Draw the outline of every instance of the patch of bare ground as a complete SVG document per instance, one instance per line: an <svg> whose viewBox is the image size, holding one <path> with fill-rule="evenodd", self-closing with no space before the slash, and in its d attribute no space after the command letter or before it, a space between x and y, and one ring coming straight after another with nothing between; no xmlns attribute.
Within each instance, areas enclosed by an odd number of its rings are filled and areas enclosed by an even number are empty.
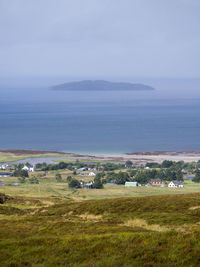
<svg viewBox="0 0 200 267"><path fill-rule="evenodd" d="M126 221L121 225L124 225L130 227L139 227L143 228L147 230L150 230L160 232L165 232L170 230L172 230L167 227L158 225L159 224L153 224L151 225L147 223L144 219L130 219Z"/></svg>

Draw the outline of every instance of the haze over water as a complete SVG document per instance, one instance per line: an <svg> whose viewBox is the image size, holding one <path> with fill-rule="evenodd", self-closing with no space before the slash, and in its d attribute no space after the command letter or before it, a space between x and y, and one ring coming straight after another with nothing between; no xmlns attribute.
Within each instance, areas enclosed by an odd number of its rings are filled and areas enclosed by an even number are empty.
<svg viewBox="0 0 200 267"><path fill-rule="evenodd" d="M199 139L200 133L200 80L145 80L146 84L154 86L157 90L138 92L122 91L118 92L82 91L77 92L53 91L43 87L33 88L24 87L12 88L1 87L0 110L0 148L5 149L11 148L24 149L56 150L61 151L87 153L113 153L147 151L173 151L200 150L200 143Z"/></svg>

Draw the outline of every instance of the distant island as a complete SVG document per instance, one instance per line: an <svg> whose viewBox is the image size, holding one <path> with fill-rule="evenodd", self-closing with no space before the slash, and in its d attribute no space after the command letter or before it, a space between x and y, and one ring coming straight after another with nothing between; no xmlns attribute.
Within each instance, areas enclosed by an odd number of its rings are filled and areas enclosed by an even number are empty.
<svg viewBox="0 0 200 267"><path fill-rule="evenodd" d="M121 90L140 91L145 91L156 90L152 87L147 85L142 84L138 84L122 82L112 82L101 80L82 80L84 81L79 81L66 83L58 85L51 87L51 89L56 90L62 90L71 91L75 90L80 91L88 90L95 91L114 91Z"/></svg>

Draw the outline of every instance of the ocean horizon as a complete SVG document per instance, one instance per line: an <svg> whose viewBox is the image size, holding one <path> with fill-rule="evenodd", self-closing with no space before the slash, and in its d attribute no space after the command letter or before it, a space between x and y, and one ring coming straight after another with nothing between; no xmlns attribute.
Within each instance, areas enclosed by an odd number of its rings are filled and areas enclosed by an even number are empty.
<svg viewBox="0 0 200 267"><path fill-rule="evenodd" d="M89 91L69 92L57 92L46 89L37 88L35 89L9 89L1 88L0 111L0 149L18 149L51 150L78 153L118 153L168 151L200 151L200 96L197 92L198 86L195 87L195 93L185 91L185 94L180 94L180 85L177 91L171 87L171 95L169 91L157 89L151 92L132 92L128 91L110 92L93 92Z"/></svg>

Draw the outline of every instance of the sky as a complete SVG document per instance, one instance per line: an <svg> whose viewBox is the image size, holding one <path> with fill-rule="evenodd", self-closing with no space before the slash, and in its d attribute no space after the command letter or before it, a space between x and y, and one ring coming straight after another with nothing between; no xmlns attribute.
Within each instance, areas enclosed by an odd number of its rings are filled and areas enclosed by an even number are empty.
<svg viewBox="0 0 200 267"><path fill-rule="evenodd" d="M189 78L200 78L200 0L169 0L165 1L155 0L28 0L0 0L0 77L54 76L102 78L107 77L150 77Z"/></svg>

